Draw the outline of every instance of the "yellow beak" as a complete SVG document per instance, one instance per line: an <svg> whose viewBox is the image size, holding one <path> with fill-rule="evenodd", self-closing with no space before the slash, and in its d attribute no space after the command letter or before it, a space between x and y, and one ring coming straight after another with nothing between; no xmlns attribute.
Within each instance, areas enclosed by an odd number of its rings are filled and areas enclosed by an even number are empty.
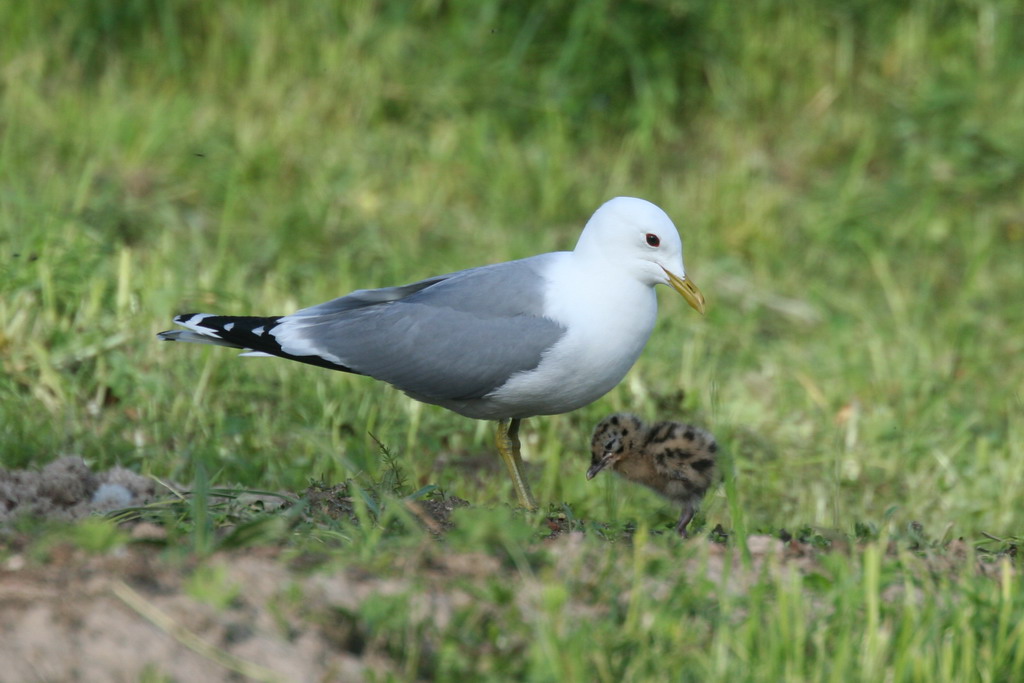
<svg viewBox="0 0 1024 683"><path fill-rule="evenodd" d="M705 312L705 299L699 288L691 281L680 277L669 271L663 267L671 285L687 302L690 306L703 315Z"/></svg>

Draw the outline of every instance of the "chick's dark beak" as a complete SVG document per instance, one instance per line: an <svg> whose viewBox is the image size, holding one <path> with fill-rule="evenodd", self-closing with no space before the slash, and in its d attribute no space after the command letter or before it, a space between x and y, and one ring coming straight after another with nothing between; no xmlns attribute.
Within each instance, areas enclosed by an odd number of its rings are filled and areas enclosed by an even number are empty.
<svg viewBox="0 0 1024 683"><path fill-rule="evenodd" d="M591 480L595 476L610 463L610 458L606 456L602 458L602 459L592 463L586 474L587 480Z"/></svg>

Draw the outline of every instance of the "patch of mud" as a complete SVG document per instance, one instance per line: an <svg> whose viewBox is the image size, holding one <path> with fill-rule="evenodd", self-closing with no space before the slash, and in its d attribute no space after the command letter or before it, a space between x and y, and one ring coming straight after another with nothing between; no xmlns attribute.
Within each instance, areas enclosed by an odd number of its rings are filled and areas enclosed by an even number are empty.
<svg viewBox="0 0 1024 683"><path fill-rule="evenodd" d="M0 470L0 523L25 515L69 521L122 508L144 505L155 499L157 491L156 482L122 467L117 467L95 474L81 457L75 456L64 456L48 464L40 470Z"/></svg>
<svg viewBox="0 0 1024 683"><path fill-rule="evenodd" d="M470 502L453 495L448 495L443 497L434 497L419 501L407 501L405 506L422 522L426 528L435 534L440 534L450 530L455 526L451 521L452 512L456 509L470 507Z"/></svg>
<svg viewBox="0 0 1024 683"><path fill-rule="evenodd" d="M321 483L314 483L305 490L304 495L308 502L310 513L315 514L322 514L332 519L345 519L353 522L357 521L352 498L347 483L328 485Z"/></svg>

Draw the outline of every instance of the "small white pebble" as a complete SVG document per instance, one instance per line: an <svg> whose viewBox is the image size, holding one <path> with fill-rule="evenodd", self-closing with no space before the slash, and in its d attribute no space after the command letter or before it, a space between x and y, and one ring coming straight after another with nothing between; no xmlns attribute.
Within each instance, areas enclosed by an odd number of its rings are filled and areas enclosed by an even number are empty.
<svg viewBox="0 0 1024 683"><path fill-rule="evenodd" d="M92 504L111 508L124 507L130 505L134 498L132 492L124 485L112 483L103 483L97 488L92 497Z"/></svg>

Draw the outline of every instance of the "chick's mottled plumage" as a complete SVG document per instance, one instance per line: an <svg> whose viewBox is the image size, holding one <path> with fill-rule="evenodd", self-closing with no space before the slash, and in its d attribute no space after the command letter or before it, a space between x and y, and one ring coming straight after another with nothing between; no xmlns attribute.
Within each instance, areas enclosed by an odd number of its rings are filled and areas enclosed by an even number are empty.
<svg viewBox="0 0 1024 683"><path fill-rule="evenodd" d="M717 476L716 459L717 443L709 432L691 425L668 421L664 421L646 425L636 416L620 413L605 418L596 427L591 441L592 459L586 478L591 479L602 470L608 468L628 480L644 485L665 497L684 506L676 530L682 537L687 535L686 528L693 517L699 503Z"/></svg>

